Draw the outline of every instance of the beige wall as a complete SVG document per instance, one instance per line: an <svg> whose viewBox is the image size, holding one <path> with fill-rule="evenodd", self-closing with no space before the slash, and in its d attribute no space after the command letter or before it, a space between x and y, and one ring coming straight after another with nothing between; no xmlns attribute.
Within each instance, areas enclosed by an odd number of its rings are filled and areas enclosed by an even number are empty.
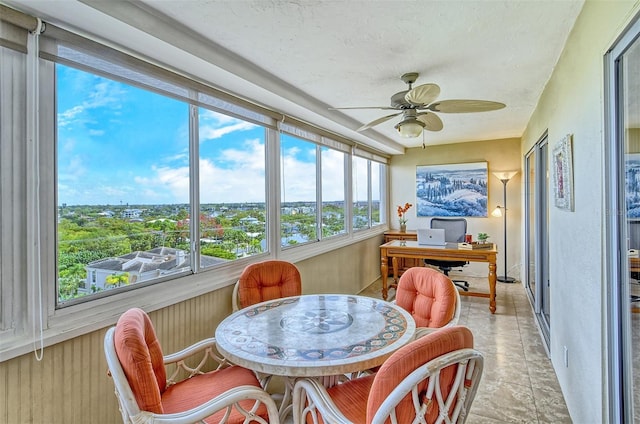
<svg viewBox="0 0 640 424"><path fill-rule="evenodd" d="M523 135L523 154L548 130L550 152L566 134L573 134L573 151L575 210L571 212L554 208L550 191L549 229L550 307L551 320L550 349L551 357L573 421L579 423L606 422L607 389L606 322L606 287L604 249L605 198L604 151L604 55L638 8L637 1L587 1L569 37L564 50ZM568 366L563 365L564 346L568 349Z"/></svg>
<svg viewBox="0 0 640 424"><path fill-rule="evenodd" d="M109 376L102 346L106 328L44 349L43 361L37 361L32 353L0 363L0 422L9 424L26 423L68 424L79 423L122 423L112 385ZM380 235L296 264L300 270L305 293L356 293L378 279L380 274L379 246L384 238ZM232 285L151 313L150 314L165 354L174 352L199 340L213 336L217 324L231 313L231 299Z"/></svg>
<svg viewBox="0 0 640 424"><path fill-rule="evenodd" d="M490 241L497 243L499 251L497 269L498 275L504 275L504 242L503 219L493 217L489 214L498 205L503 205L503 183L490 173L496 171L521 170L520 138L505 139L430 146L425 149L419 148L408 149L405 154L392 157L390 169L390 201L391 208L390 227L399 228L395 207L406 202L416 205L416 166L422 165L488 162L489 176L489 205L488 218L468 218L468 231L475 238L480 231L490 234ZM521 203L521 171L507 184L508 227L508 275L520 279L520 269L521 257L520 246L522 240L520 226L522 210ZM424 228L429 227L430 217L416 217L416 208L412 207L408 213L407 229ZM472 263L466 267L465 272L480 275L487 275L486 264Z"/></svg>

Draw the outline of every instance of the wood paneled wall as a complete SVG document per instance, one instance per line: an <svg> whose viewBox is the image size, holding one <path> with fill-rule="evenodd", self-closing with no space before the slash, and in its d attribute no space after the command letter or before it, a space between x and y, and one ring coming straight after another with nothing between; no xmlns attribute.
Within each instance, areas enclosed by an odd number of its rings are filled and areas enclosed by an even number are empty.
<svg viewBox="0 0 640 424"><path fill-rule="evenodd" d="M45 348L42 361L37 361L33 353L0 363L0 423L12 424L25 423L69 424L78 423L122 423L112 383L107 374L107 367L102 345L106 328ZM383 237L379 236L297 263L301 272L304 293L336 292L343 293L356 293L375 281L379 276L379 247ZM197 341L212 336L218 323L231 313L231 301L232 285L149 314L165 353L172 353Z"/></svg>

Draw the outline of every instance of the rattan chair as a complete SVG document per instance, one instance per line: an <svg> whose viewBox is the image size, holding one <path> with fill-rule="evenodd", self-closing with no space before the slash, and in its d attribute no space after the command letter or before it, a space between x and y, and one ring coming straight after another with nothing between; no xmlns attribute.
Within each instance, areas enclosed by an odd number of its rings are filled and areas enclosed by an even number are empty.
<svg viewBox="0 0 640 424"><path fill-rule="evenodd" d="M252 423L279 423L278 410L272 398L261 386L254 372L245 368L231 365L217 354L215 339L211 338L203 340L179 352L164 357L149 316L140 308L133 308L123 314L115 326L107 331L104 341L104 347L109 371L115 386L115 391L124 424L159 423L224 423L229 424ZM187 365L187 359L195 355L195 368ZM172 371L168 377L166 366ZM205 367L215 368L207 372Z"/></svg>
<svg viewBox="0 0 640 424"><path fill-rule="evenodd" d="M293 413L294 423L368 424L443 423L465 423L483 371L483 357L481 353L473 349L473 337L468 327L454 326L434 332L414 341L397 351L373 374L347 381L329 388L324 387L316 378L304 378L296 381L293 397Z"/></svg>
<svg viewBox="0 0 640 424"><path fill-rule="evenodd" d="M457 324L461 313L461 301L459 291L449 277L434 269L427 267L415 267L407 269L400 278L396 292L395 303L410 312L416 323L417 328L416 337L420 337L435 330L453 326Z"/></svg>
<svg viewBox="0 0 640 424"><path fill-rule="evenodd" d="M301 278L299 271L295 265L287 261L275 260L268 260L249 265L244 269L238 281L234 287L232 298L232 307L234 311L265 301L286 297L302 295Z"/></svg>

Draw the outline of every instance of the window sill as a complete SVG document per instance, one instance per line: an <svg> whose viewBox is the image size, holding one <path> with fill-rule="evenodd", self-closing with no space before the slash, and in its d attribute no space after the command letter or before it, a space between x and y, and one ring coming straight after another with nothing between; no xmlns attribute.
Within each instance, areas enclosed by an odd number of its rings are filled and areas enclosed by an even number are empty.
<svg viewBox="0 0 640 424"><path fill-rule="evenodd" d="M264 260L271 257L266 256L254 257L249 260L239 260L224 266L168 281L120 293L110 296L56 310L49 318L42 335L42 345L46 347L114 325L121 314L131 307L140 307L149 312L167 307L221 288L234 284L246 265L257 260ZM385 231L386 227L379 226L374 229L359 231L352 235L339 236L322 242L299 246L281 251L278 259L297 262L380 235ZM17 334L9 332L2 334L2 343L0 347L0 363L34 351L41 346L40 335L33 335L30 328L24 334Z"/></svg>

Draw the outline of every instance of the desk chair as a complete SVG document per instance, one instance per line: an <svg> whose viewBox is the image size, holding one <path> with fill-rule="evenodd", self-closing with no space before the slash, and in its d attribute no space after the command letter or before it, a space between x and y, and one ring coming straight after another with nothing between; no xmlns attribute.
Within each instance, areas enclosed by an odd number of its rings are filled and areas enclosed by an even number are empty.
<svg viewBox="0 0 640 424"><path fill-rule="evenodd" d="M464 242L467 231L467 222L465 218L432 218L430 226L435 229L445 229L445 241L448 243L452 242L453 243ZM430 259L425 259L425 264L426 264L438 267L444 274L448 276L450 271L454 268L464 267L469 262L463 261L450 261ZM469 283L463 280L452 280L457 287L465 291L468 291Z"/></svg>

